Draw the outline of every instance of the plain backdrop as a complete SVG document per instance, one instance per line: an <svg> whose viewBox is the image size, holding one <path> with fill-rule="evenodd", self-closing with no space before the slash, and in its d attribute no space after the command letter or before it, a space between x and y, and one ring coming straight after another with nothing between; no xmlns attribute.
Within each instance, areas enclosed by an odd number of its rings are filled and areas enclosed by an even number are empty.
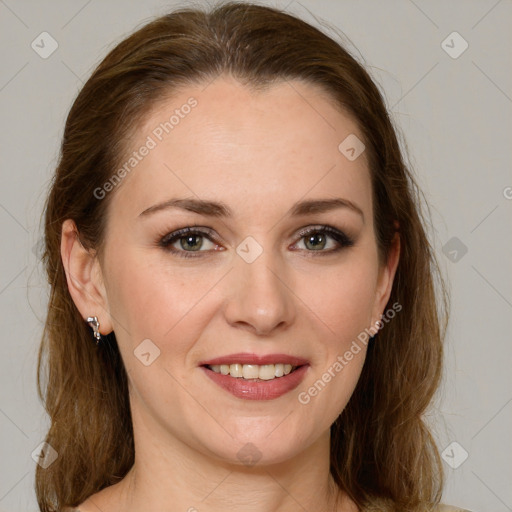
<svg viewBox="0 0 512 512"><path fill-rule="evenodd" d="M512 176L511 172L512 94L512 2L505 0L442 1L399 0L387 1L330 0L262 2L284 8L318 26L325 19L344 33L348 50L366 66L384 94L388 106L407 143L410 163L430 203L433 226L431 238L451 287L452 313L446 343L446 367L443 385L430 419L443 454L448 479L443 502L481 512L503 512L512 510L512 402L512 278ZM0 263L0 511L37 511L34 489L35 463L31 455L45 437L49 422L36 393L36 360L48 291L38 256L40 249L40 217L46 190L55 166L65 117L77 92L106 52L135 28L177 4L163 1L88 0L0 0L0 44L1 172L0 203L1 258ZM44 55L41 38L47 53L58 44L52 55Z"/></svg>

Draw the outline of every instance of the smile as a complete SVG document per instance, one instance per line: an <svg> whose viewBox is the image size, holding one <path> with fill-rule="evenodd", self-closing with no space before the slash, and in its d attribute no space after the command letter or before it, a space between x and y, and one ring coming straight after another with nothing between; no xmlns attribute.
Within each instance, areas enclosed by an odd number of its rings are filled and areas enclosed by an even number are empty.
<svg viewBox="0 0 512 512"><path fill-rule="evenodd" d="M279 363L275 364L258 365L254 364L248 364L234 363L236 364L208 365L207 367L214 372L237 378L242 378L248 380L256 379L265 381L272 380L276 378L280 378L294 371L297 367L290 364Z"/></svg>
<svg viewBox="0 0 512 512"><path fill-rule="evenodd" d="M221 388L238 398L249 400L270 400L278 398L293 390L302 382L309 368L309 364L293 367L290 364L286 365L287 374L285 371L285 365L278 364L272 365L244 365L235 363L231 365L219 365L219 368L212 369L208 364L200 367L211 380ZM234 369L234 373L237 374L243 373L238 377L232 377L231 370L232 365ZM264 375L271 377L265 380L260 378L260 370ZM225 372L229 367L229 374L222 374L220 366L222 366ZM281 365L283 374L281 377L276 377L275 373L281 374ZM250 377L258 372L258 378ZM272 371L273 366L273 376L270 376Z"/></svg>

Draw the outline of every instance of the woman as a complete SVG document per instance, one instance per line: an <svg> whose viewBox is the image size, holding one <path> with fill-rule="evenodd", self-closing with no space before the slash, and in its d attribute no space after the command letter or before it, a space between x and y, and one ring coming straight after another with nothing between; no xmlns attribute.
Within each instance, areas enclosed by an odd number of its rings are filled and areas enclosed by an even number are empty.
<svg viewBox="0 0 512 512"><path fill-rule="evenodd" d="M45 262L52 291L39 359L38 379L46 356L49 372L38 388L51 419L44 452L54 460L36 467L36 491L41 510L120 511L292 511L403 511L452 510L439 505L444 477L436 444L422 418L438 386L442 367L442 339L446 321L446 295L442 284L436 291L437 265L425 233L418 189L402 158L397 138L380 93L366 71L336 42L307 23L274 8L230 2L206 12L181 8L146 25L115 47L94 72L74 102L66 122L61 157L45 208Z"/></svg>

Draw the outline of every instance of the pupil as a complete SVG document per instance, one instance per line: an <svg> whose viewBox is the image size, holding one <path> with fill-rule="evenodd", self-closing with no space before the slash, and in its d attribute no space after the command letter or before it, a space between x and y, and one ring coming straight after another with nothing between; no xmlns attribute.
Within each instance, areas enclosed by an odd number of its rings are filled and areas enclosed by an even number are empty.
<svg viewBox="0 0 512 512"><path fill-rule="evenodd" d="M325 244L325 239L322 234L318 233L312 235L310 235L306 243L306 244L311 243L314 249L316 249L319 245L321 249ZM321 240L319 242L314 240L319 240L317 239Z"/></svg>
<svg viewBox="0 0 512 512"><path fill-rule="evenodd" d="M184 237L180 240L182 240L181 244L184 249L188 248L193 249L199 249L201 245L201 243L197 241L200 237L201 236L195 235L190 235L185 237ZM186 248L183 243L183 242L184 238L186 241ZM195 239L196 243L192 243Z"/></svg>

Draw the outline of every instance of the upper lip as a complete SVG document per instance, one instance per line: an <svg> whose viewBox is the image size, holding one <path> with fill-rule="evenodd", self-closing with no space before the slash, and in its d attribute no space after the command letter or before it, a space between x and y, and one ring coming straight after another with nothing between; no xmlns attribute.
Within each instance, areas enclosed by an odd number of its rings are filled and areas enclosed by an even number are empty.
<svg viewBox="0 0 512 512"><path fill-rule="evenodd" d="M307 360L300 357L283 354L272 354L260 355L252 353L237 353L219 357L198 363L201 366L211 365L234 364L238 363L243 364L265 365L272 364L290 364L293 366L301 366L309 363Z"/></svg>

